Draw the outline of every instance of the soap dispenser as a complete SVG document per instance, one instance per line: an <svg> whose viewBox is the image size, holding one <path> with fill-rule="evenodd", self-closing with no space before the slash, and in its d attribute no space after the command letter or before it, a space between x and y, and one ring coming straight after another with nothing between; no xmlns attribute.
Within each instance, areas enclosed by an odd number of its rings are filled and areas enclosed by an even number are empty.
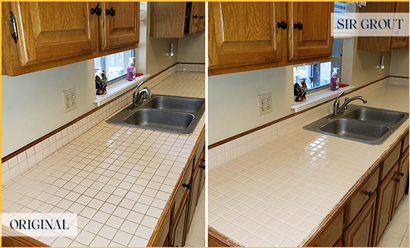
<svg viewBox="0 0 410 248"><path fill-rule="evenodd" d="M135 69L134 62L134 58L136 57L129 57L129 64L127 68L127 80L129 81L133 81L134 73L134 67Z"/></svg>
<svg viewBox="0 0 410 248"><path fill-rule="evenodd" d="M339 81L338 74L337 72L338 68L333 68L333 71L331 79L330 87L332 91L337 91L339 88Z"/></svg>

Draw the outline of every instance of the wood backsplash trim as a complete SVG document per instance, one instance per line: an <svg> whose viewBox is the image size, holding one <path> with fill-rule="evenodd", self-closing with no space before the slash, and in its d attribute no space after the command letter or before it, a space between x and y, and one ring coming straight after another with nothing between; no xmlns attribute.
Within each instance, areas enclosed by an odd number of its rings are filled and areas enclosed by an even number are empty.
<svg viewBox="0 0 410 248"><path fill-rule="evenodd" d="M262 125L244 132L238 134L210 145L208 147L209 150L224 144L252 133L272 125L276 124L280 122L298 115L328 103L335 100L337 98L335 97L333 98L306 109L296 113L293 113ZM369 86L390 77L401 78L406 78L408 79L410 77L394 76L390 76L390 75L371 82L367 84L356 88L349 92L349 94Z"/></svg>
<svg viewBox="0 0 410 248"><path fill-rule="evenodd" d="M96 107L88 112L78 117L71 121L56 129L37 139L30 143L11 153L7 155L2 158L2 163L3 163L23 152L50 137L56 134L66 128L85 118L95 112L106 106L111 103L128 93L134 90L135 89L130 89L111 100L105 103L100 106ZM148 79L145 81L147 82L153 79L161 74L167 70L179 64L195 64L193 65L201 64L205 64L203 63L184 63L178 62L166 68L152 76Z"/></svg>

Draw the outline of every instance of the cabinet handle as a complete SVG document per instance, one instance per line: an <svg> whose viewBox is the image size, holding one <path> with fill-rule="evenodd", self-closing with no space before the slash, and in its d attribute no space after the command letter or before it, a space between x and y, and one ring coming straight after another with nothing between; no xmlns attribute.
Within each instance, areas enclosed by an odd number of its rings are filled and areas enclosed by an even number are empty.
<svg viewBox="0 0 410 248"><path fill-rule="evenodd" d="M395 179L393 180L399 183L400 181L400 179Z"/></svg>
<svg viewBox="0 0 410 248"><path fill-rule="evenodd" d="M201 19L205 19L204 18L203 14L202 16L200 16Z"/></svg>
<svg viewBox="0 0 410 248"><path fill-rule="evenodd" d="M399 175L403 177L405 174L403 173L399 173Z"/></svg>
<svg viewBox="0 0 410 248"><path fill-rule="evenodd" d="M300 22L296 23L298 24L294 24L294 29L302 30L303 28L303 24Z"/></svg>
<svg viewBox="0 0 410 248"><path fill-rule="evenodd" d="M10 33L15 43L17 43L18 37L18 32L16 20L14 15L10 10L9 19L9 25Z"/></svg>
<svg viewBox="0 0 410 248"><path fill-rule="evenodd" d="M198 15L194 15L193 18L196 19L198 18Z"/></svg>
<svg viewBox="0 0 410 248"><path fill-rule="evenodd" d="M277 23L277 27L282 29L286 29L287 27L287 25L286 21L283 20L283 21Z"/></svg>
<svg viewBox="0 0 410 248"><path fill-rule="evenodd" d="M200 168L205 169L205 165L201 165L203 166L200 166Z"/></svg>
<svg viewBox="0 0 410 248"><path fill-rule="evenodd" d="M189 191L191 187L191 184L189 184L183 183L182 186L188 189Z"/></svg>
<svg viewBox="0 0 410 248"><path fill-rule="evenodd" d="M95 8L96 9L92 8L91 7L91 11L90 11L92 15L97 14L95 15L100 16L102 12L101 8L98 4Z"/></svg>
<svg viewBox="0 0 410 248"><path fill-rule="evenodd" d="M115 16L116 12L116 11L114 7L111 7L110 10L106 9L106 15L108 15Z"/></svg>
<svg viewBox="0 0 410 248"><path fill-rule="evenodd" d="M373 194L374 193L370 191L366 191L365 194L366 195L370 198Z"/></svg>

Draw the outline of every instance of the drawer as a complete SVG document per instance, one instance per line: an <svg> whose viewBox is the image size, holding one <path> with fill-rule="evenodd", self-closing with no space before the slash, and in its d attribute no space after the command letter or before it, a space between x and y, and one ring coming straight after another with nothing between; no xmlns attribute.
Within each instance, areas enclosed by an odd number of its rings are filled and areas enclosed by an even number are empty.
<svg viewBox="0 0 410 248"><path fill-rule="evenodd" d="M393 167L399 159L400 158L401 150L401 143L397 145L386 159L385 159L383 164L382 179L386 178L385 177Z"/></svg>
<svg viewBox="0 0 410 248"><path fill-rule="evenodd" d="M408 134L404 137L403 142L403 144L401 152L403 154L405 152L409 145L409 133L406 133Z"/></svg>
<svg viewBox="0 0 410 248"><path fill-rule="evenodd" d="M330 223L325 226L324 227L322 232L318 234L318 236L314 238L314 240L307 246L314 247L331 247L335 245L341 239L343 230L343 208Z"/></svg>
<svg viewBox="0 0 410 248"><path fill-rule="evenodd" d="M379 168L377 168L364 184L361 185L358 191L353 194L350 201L347 203L346 208L346 216L347 226L350 225L350 224L359 212L369 199L370 199L371 195L375 194L378 185L379 175ZM370 193L371 192L370 196L368 193Z"/></svg>
<svg viewBox="0 0 410 248"><path fill-rule="evenodd" d="M188 188L183 186L184 185L189 185L190 183L191 178L192 174L193 160L192 160L188 162L188 167L184 176L183 182L178 190L176 194L175 200L174 209L172 212L172 219L173 221L179 211L181 206L185 199L185 192L188 191Z"/></svg>

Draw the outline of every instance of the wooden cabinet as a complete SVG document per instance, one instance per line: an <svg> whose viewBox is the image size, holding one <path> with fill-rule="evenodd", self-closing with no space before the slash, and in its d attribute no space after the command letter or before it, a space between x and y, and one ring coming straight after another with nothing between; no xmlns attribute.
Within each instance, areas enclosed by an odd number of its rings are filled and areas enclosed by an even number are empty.
<svg viewBox="0 0 410 248"><path fill-rule="evenodd" d="M374 222L376 210L376 200L377 194L374 194L369 200L349 227L346 229L344 237L344 247L372 247L373 232Z"/></svg>
<svg viewBox="0 0 410 248"><path fill-rule="evenodd" d="M396 193L394 198L393 213L396 211L405 193L406 187L408 184L409 161L409 153L408 149L407 149L400 159L398 170L395 180L396 184Z"/></svg>
<svg viewBox="0 0 410 248"><path fill-rule="evenodd" d="M104 50L121 47L125 46L130 45L138 44L139 40L140 6L139 2L122 2L124 3L116 2L105 2L101 3L101 7L103 11L104 18L100 18L100 27L101 45L101 49Z"/></svg>
<svg viewBox="0 0 410 248"><path fill-rule="evenodd" d="M199 24L198 31L201 32L205 31L206 20L205 17L205 3L203 2L199 2Z"/></svg>
<svg viewBox="0 0 410 248"><path fill-rule="evenodd" d="M201 13L204 13L204 3L194 2L153 2L149 3L150 15L150 38L180 38L188 35L192 35L205 29L200 29L201 25L201 20L203 25L205 20L204 14L202 14L203 18L201 19Z"/></svg>
<svg viewBox="0 0 410 248"><path fill-rule="evenodd" d="M335 217L325 225L328 227L322 231L309 245L309 246L314 247L333 247L340 246L342 245L343 225L344 213L343 211L339 211L339 213L335 215L337 217Z"/></svg>
<svg viewBox="0 0 410 248"><path fill-rule="evenodd" d="M287 3L273 2L209 2L208 7L209 22L208 29L208 47L209 75L213 75L234 72L260 69L321 60L330 58L332 51L332 38L330 34L330 15L333 10L333 3L297 3L291 2Z"/></svg>
<svg viewBox="0 0 410 248"><path fill-rule="evenodd" d="M288 31L289 33L289 46L288 50L289 54L288 59L291 60L316 57L324 57L332 54L331 20L331 12L333 12L334 4L330 2L288 2L288 12L289 22L291 26Z"/></svg>
<svg viewBox="0 0 410 248"><path fill-rule="evenodd" d="M139 40L139 2L117 2L113 3L83 2L9 2L2 4L3 23L2 28L2 57L3 63L2 74L12 76L68 64L127 50L137 47ZM13 38L9 23L10 20L15 23L15 29L17 33L16 39ZM105 10L113 10L107 14Z"/></svg>
<svg viewBox="0 0 410 248"><path fill-rule="evenodd" d="M170 235L171 245L174 247L182 247L185 245L186 227L186 222L189 205L189 191L187 190L184 195L181 207L177 213L176 215L176 219L172 222L170 231Z"/></svg>
<svg viewBox="0 0 410 248"><path fill-rule="evenodd" d="M357 50L376 51L388 51L409 48L409 37L358 37L357 46ZM360 13L375 13L379 12L386 13L409 13L409 2L369 2L360 9Z"/></svg>
<svg viewBox="0 0 410 248"><path fill-rule="evenodd" d="M378 191L378 198L375 225L373 244L377 245L380 240L390 221L391 220L393 199L395 190L395 184L396 184L394 180L397 174L398 164L393 168L380 185Z"/></svg>

